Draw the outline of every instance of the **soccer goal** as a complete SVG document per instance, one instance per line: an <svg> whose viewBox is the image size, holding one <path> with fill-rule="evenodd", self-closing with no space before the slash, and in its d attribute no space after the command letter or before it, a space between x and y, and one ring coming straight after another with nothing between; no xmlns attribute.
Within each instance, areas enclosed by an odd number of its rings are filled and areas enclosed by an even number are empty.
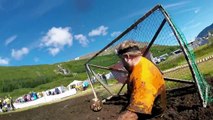
<svg viewBox="0 0 213 120"><path fill-rule="evenodd" d="M188 44L183 34L174 23L166 11L161 5L157 5L140 18L134 23L113 40L102 49L89 59L85 64L87 74L90 81L91 85L95 98L97 98L97 94L96 89L99 89L96 84L103 86L104 90L107 90L110 95L120 94L125 84L125 80L123 81L121 80L125 78L126 72L119 63L119 59L115 52L116 47L122 42L126 40L133 40L137 41L143 51L143 56L149 56L153 63L155 63L164 75L164 79L166 80L166 87L167 91L178 91L183 88L186 91L191 88L196 88L199 93L199 97L203 103L201 103L205 108L210 100L212 102L212 98L210 94L210 86L205 80L198 68L196 63L194 54L190 44ZM120 89L115 89L111 88L112 84L116 84ZM115 77L120 83L122 84L118 84L115 81Z"/></svg>

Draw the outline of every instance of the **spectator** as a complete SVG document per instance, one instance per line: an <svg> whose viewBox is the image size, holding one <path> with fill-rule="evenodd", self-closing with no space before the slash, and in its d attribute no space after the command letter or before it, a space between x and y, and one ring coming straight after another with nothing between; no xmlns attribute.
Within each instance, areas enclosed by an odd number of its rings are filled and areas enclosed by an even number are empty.
<svg viewBox="0 0 213 120"><path fill-rule="evenodd" d="M0 109L2 109L3 105L3 100L4 99L0 98Z"/></svg>

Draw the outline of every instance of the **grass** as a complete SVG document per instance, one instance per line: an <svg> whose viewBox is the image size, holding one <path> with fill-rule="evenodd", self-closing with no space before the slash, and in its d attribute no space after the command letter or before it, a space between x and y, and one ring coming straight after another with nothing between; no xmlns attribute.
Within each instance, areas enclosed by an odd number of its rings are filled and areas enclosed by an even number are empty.
<svg viewBox="0 0 213 120"><path fill-rule="evenodd" d="M180 55L174 55L176 56L173 55L167 58L167 60L162 62L159 64L158 65L161 70L164 70L172 68L180 65L187 64L187 62L183 54L178 54ZM199 60L208 56L213 55L213 43L210 43L199 47L194 50L194 53L196 60ZM213 38L211 38L210 41L213 41Z"/></svg>
<svg viewBox="0 0 213 120"><path fill-rule="evenodd" d="M167 54L172 52L178 49L180 47L178 46L173 46L159 45L153 45L150 49L150 50L153 54L153 57L158 57L162 55L167 53Z"/></svg>
<svg viewBox="0 0 213 120"><path fill-rule="evenodd" d="M185 68L181 69L179 69L177 70L172 72L166 73L165 72L165 76L170 77L182 79L191 80L192 78L191 73L188 67ZM203 75L205 76L209 75L207 76L213 76L213 60L211 60L198 64L198 68Z"/></svg>
<svg viewBox="0 0 213 120"><path fill-rule="evenodd" d="M213 60L212 59L208 61L200 64L198 64L198 67L201 73L205 76L213 76Z"/></svg>
<svg viewBox="0 0 213 120"><path fill-rule="evenodd" d="M84 64L86 63L87 59L83 59L85 60L79 60L66 62L50 65L27 66L13 67L0 67L0 97L4 97L4 96L9 94L14 98L16 98L20 96L28 93L31 91L39 92L59 86L63 85L66 86L70 83L75 80L86 80L87 78L86 72ZM107 66L108 65L113 64L117 61L113 60L118 56L112 55L105 55L107 56L102 56L96 57L99 59L94 59L92 63L95 64L103 64ZM57 74L53 71L57 70L57 64L61 64L63 68L69 69L72 74L70 75L63 75Z"/></svg>
<svg viewBox="0 0 213 120"><path fill-rule="evenodd" d="M71 80L70 77L60 77L64 79L62 79L53 81L53 82L48 83L40 85L34 88L25 88L17 89L11 92L0 93L1 97L2 96L9 94L14 97L18 97L20 95L26 94L27 92L32 91L40 91L55 87L57 85L66 84L70 83ZM184 68L177 71L171 72L165 75L170 77L182 79L186 79L190 80L191 78L190 72L188 68ZM198 64L198 67L200 70L204 75L213 76L213 60L211 60ZM99 84L95 84L94 86L97 91L98 96L103 99L104 98L105 98L111 95L102 87L98 87L101 85ZM113 80L111 80L107 83L112 84L114 85L110 86L109 85L110 90L114 92L112 93L117 93L120 89L122 85L123 84L117 84L117 81ZM56 102L58 102L62 101L87 94L91 94L91 88L90 88L85 91L87 92L77 92L81 94L77 94L61 100ZM49 103L45 104L42 104L38 106L35 106L18 110L14 112L18 112L27 110L46 105L52 104L53 103ZM180 84L174 84L174 82L167 82L167 86L172 87L179 85ZM82 72L79 76L83 76L86 77ZM126 90L126 86L122 92L122 93ZM75 78L80 78L76 76ZM73 75L72 78L74 78ZM67 62L66 64L68 64Z"/></svg>
<svg viewBox="0 0 213 120"><path fill-rule="evenodd" d="M15 98L19 96L23 95L32 91L38 92L53 88L57 86L61 86L62 85L66 86L71 82L74 80L83 80L87 79L87 75L85 73L85 67L84 65L88 59L82 59L84 60L79 60L59 63L50 65L25 66L13 67L0 67L0 97L4 97L4 96L9 94L13 97ZM110 66L116 63L119 59L115 54L111 54L109 55L99 56L93 59L90 63L93 64L104 66ZM171 68L177 66L184 61L184 57L182 56L179 56L175 57L171 57L169 58L165 61L159 64L160 69L166 69ZM154 45L154 46L150 48L154 55L158 56L164 54L164 53L168 53L177 49L177 46L162 46ZM195 51L196 56L197 56L201 58L207 55L213 54L213 47L211 46L203 46L203 47L196 50ZM60 63L63 68L70 70L71 74L69 75L64 75L56 74L54 71L58 69L57 67ZM104 73L106 73L110 71L108 71L101 69L94 69L95 72ZM210 73L204 68L204 74L208 74L212 75L212 73ZM186 79L190 76L184 75ZM205 55L201 53L205 51Z"/></svg>
<svg viewBox="0 0 213 120"><path fill-rule="evenodd" d="M192 81L193 79L190 71L188 67L185 68L176 70L176 71L171 72L164 74L164 76L169 77L181 79ZM204 77L208 77L207 76L213 77L213 61L211 58L211 60L198 64L198 68L200 71L202 75L203 73ZM180 84L175 82L167 82L167 88L172 88L183 85L184 84ZM211 87L213 87L212 85Z"/></svg>

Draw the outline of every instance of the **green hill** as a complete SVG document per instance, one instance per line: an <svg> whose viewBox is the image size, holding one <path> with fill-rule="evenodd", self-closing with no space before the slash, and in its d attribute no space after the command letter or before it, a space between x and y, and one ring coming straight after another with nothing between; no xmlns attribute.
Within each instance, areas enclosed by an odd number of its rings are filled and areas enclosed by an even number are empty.
<svg viewBox="0 0 213 120"><path fill-rule="evenodd" d="M0 97L3 97L8 94L15 97L25 94L31 91L41 91L49 89L58 86L62 85L66 86L71 82L76 79L79 80L83 80L87 79L87 77L85 71L85 67L84 65L88 59L84 59L82 60L78 60L60 63L51 65L44 65L30 66L10 67L0 67ZM106 56L101 56L94 60L93 63L96 64L100 64L104 63L106 65L114 64L110 61L116 57L115 55L104 55ZM67 75L64 75L58 74L55 72L58 68L57 66L60 64L64 68L69 70L71 74ZM115 57L110 57L113 56Z"/></svg>
<svg viewBox="0 0 213 120"><path fill-rule="evenodd" d="M87 79L87 77L84 64L85 64L88 59L83 59L79 60L75 60L67 62L59 63L50 65L41 65L31 66L9 67L0 67L0 97L4 97L5 95L9 94L14 97L18 97L19 96L27 93L31 91L35 91L37 92L42 91L62 85L66 86L71 82L76 79L79 80L83 80ZM92 60L91 63L94 64L105 66L109 66L116 63L118 61L118 57L110 51L110 54L107 54L99 56ZM160 55L175 50L177 46L161 46L157 45L157 46L152 47L151 51L152 51L154 55ZM57 70L59 64L64 68L70 71L70 75L65 75L57 74ZM167 50L164 49L166 48Z"/></svg>

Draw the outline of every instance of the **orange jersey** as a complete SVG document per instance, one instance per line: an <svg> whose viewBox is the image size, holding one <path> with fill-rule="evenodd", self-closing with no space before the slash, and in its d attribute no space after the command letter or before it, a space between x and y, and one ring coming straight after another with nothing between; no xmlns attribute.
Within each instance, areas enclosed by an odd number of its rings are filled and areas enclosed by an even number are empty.
<svg viewBox="0 0 213 120"><path fill-rule="evenodd" d="M165 86L165 84L162 73L159 70L153 63L146 59L147 58L142 57L139 63L133 67L132 73L130 74L130 78L128 81L128 90L129 90L131 94L130 103L127 109L134 112L142 113L147 114L151 114L153 104L155 99Z"/></svg>

